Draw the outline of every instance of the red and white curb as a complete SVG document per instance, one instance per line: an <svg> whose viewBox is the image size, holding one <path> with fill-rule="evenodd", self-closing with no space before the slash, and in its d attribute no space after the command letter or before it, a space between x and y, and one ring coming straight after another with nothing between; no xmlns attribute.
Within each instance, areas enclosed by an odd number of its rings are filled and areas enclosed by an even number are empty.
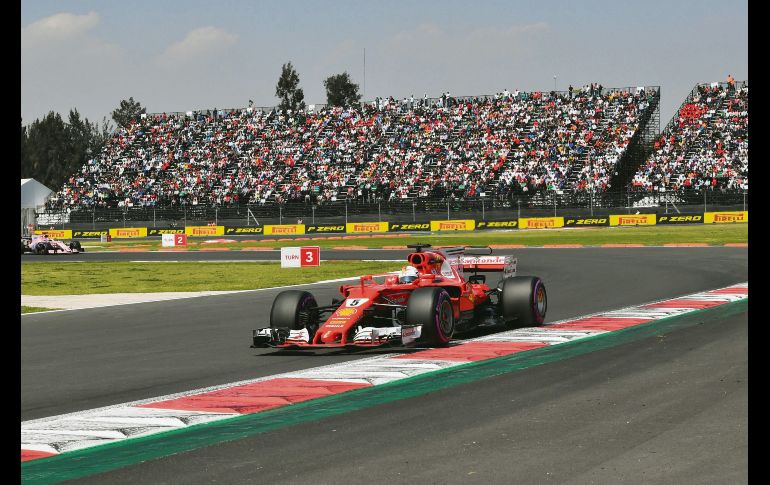
<svg viewBox="0 0 770 485"><path fill-rule="evenodd" d="M378 385L471 362L484 360L584 338L748 298L748 282L724 288L555 322L539 327L516 329L461 342L446 348L429 349L410 353L395 353L348 362L318 367L100 408L21 422L21 462L87 448L263 411L349 391Z"/></svg>

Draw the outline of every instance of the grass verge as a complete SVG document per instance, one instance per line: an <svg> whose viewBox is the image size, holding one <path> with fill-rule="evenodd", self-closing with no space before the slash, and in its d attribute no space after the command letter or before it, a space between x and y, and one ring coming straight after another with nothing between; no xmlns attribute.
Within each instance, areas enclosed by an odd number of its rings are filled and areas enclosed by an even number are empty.
<svg viewBox="0 0 770 485"><path fill-rule="evenodd" d="M22 305L21 308L21 314L38 312L54 310L58 310L58 308L52 308L38 307L26 306Z"/></svg>
<svg viewBox="0 0 770 485"><path fill-rule="evenodd" d="M676 243L696 243L712 245L722 245L728 243L748 243L748 224L700 225L672 225L629 227L602 227L573 229L521 230L485 232L428 233L399 236L387 235L327 236L323 239L315 239L308 236L291 239L272 239L257 237L230 243L205 243L206 240L231 239L226 236L214 238L189 239L188 250L226 248L237 250L254 247L268 247L277 248L285 246L312 245L327 249L342 246L360 246L370 248L381 248L385 246L400 246L418 241L437 245L467 245L518 244L526 246L542 246L552 244L577 244L587 246L599 246L603 244L639 244L653 246ZM126 249L147 250L161 250L161 242L157 240L121 240L108 243L82 241L88 252L93 252Z"/></svg>
<svg viewBox="0 0 770 485"><path fill-rule="evenodd" d="M131 293L243 290L316 282L317 281L370 274L378 274L402 268L403 263L330 261L318 267L302 268L280 268L279 263L265 262L230 262L226 263L168 262L135 263L127 262L95 262L87 264L22 262L22 276L21 289L23 295L53 295Z"/></svg>

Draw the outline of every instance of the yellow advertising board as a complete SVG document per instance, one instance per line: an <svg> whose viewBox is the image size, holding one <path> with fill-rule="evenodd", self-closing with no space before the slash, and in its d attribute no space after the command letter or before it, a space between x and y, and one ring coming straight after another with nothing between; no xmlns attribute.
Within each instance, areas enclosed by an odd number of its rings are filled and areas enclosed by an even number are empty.
<svg viewBox="0 0 770 485"><path fill-rule="evenodd" d="M188 236L219 236L224 235L224 226L186 226L185 229L185 234Z"/></svg>
<svg viewBox="0 0 770 485"><path fill-rule="evenodd" d="M138 227L134 228L109 228L109 235L113 238L126 238L143 237L147 237L147 227Z"/></svg>
<svg viewBox="0 0 770 485"><path fill-rule="evenodd" d="M352 223L346 223L346 233L361 233L384 232L388 232L389 224L388 222L356 222Z"/></svg>
<svg viewBox="0 0 770 485"><path fill-rule="evenodd" d="M305 224L292 224L290 225L264 225L264 235L301 235L305 234Z"/></svg>
<svg viewBox="0 0 770 485"><path fill-rule="evenodd" d="M630 214L628 215L610 215L610 226L625 226L648 225L656 225L656 214Z"/></svg>
<svg viewBox="0 0 770 485"><path fill-rule="evenodd" d="M526 218L519 218L519 229L543 229L564 227L564 217L558 216L560 217L548 217Z"/></svg>
<svg viewBox="0 0 770 485"><path fill-rule="evenodd" d="M72 239L72 230L35 230L33 234L38 235L47 234L49 238L54 239Z"/></svg>
<svg viewBox="0 0 770 485"><path fill-rule="evenodd" d="M748 222L748 211L722 211L720 212L705 212L704 217L704 223L727 223Z"/></svg>
<svg viewBox="0 0 770 485"><path fill-rule="evenodd" d="M431 227L431 231L455 231L459 230L466 231L471 231L475 229L475 220L444 220L440 221L430 221Z"/></svg>

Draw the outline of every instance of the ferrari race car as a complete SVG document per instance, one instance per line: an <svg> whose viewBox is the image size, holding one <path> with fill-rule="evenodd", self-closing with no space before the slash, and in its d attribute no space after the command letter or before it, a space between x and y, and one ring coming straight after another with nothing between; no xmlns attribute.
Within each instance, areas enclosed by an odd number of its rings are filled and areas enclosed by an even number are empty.
<svg viewBox="0 0 770 485"><path fill-rule="evenodd" d="M49 238L47 234L35 235L30 238L21 238L21 254L29 253L42 255L51 254L67 254L80 253L84 251L79 241L72 241L68 244L60 241Z"/></svg>
<svg viewBox="0 0 770 485"><path fill-rule="evenodd" d="M406 257L409 264L399 275L384 275L384 282L378 283L372 275L361 276L358 284L340 286L341 299L334 299L331 305L319 306L311 293L299 290L285 290L276 296L270 312L270 327L253 330L251 348L268 347L298 350L327 348L360 349L390 345L411 346L446 346L454 335L483 327L512 328L542 325L547 311L546 287L538 276L516 276L517 259L511 256L491 256L491 248L467 248L463 247L436 249L427 244L408 245L413 251ZM479 271L502 271L502 278L496 286L490 287ZM466 276L464 270L472 270L473 274Z"/></svg>

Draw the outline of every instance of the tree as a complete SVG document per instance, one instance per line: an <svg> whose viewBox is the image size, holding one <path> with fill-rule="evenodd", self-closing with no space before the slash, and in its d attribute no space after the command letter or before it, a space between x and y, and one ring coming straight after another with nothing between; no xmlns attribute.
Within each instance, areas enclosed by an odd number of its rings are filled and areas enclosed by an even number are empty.
<svg viewBox="0 0 770 485"><path fill-rule="evenodd" d="M334 106L350 106L360 103L361 96L358 92L358 85L353 83L346 71L344 73L328 77L324 82L327 94L327 104Z"/></svg>
<svg viewBox="0 0 770 485"><path fill-rule="evenodd" d="M122 100L118 108L112 112L112 118L120 128L127 128L131 121L138 119L140 115L146 113L146 109L142 107L140 103L134 100L132 96L127 100Z"/></svg>
<svg viewBox="0 0 770 485"><path fill-rule="evenodd" d="M290 62L282 66L282 71L276 86L275 96L281 99L278 109L296 111L305 109L304 95L303 91L299 86L299 76Z"/></svg>

